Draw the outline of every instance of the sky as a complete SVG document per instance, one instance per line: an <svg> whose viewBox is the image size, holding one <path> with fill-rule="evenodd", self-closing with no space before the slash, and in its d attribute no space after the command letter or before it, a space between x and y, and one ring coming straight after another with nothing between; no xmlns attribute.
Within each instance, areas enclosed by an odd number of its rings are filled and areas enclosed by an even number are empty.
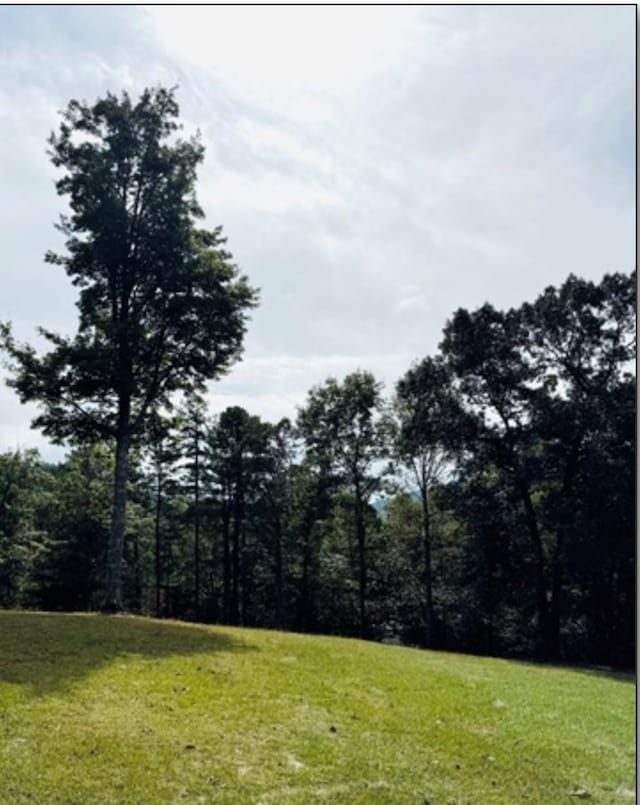
<svg viewBox="0 0 640 805"><path fill-rule="evenodd" d="M412 363L436 352L444 325L458 307L473 309L487 302L504 309L535 298L546 286L561 284L570 272L597 281L607 272L633 270L635 250L635 6L232 7L55 7L1 6L0 11L0 251L2 255L0 321L12 320L15 336L37 344L37 325L71 336L78 322L74 291L62 269L43 263L45 251L65 248L54 224L67 205L52 185L58 174L46 155L46 139L70 98L93 101L108 91L136 96L147 86L175 86L186 134L200 131L207 150L196 188L209 228L222 224L235 262L261 292L260 307L252 313L242 361L208 389L212 413L237 404L270 421L294 416L312 386L361 368L371 370L389 393ZM29 426L36 406L20 404L0 367L0 450L36 447L51 461L64 454Z"/></svg>

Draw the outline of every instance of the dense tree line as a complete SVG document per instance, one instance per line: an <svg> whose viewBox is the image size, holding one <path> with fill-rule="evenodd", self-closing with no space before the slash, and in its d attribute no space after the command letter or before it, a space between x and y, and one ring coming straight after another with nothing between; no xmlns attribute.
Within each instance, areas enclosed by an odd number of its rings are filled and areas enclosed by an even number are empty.
<svg viewBox="0 0 640 805"><path fill-rule="evenodd" d="M123 592L125 609L167 617L398 640L410 644L494 654L630 665L634 658L635 556L634 482L635 478L635 276L615 274L597 284L571 277L559 288L549 288L533 303L502 313L487 304L475 311L458 310L447 324L439 353L409 368L388 400L371 373L360 371L312 389L294 422L268 423L237 406L212 415L201 398L191 396L169 417L158 417L147 441L137 444L132 454L123 560ZM77 448L60 465L45 465L34 451L0 455L0 605L60 609L100 609L105 588L114 450L104 442Z"/></svg>
<svg viewBox="0 0 640 805"><path fill-rule="evenodd" d="M71 100L49 142L52 161L63 173L56 186L71 210L59 220L67 252L45 256L49 263L62 266L78 290L78 330L72 338L41 329L48 353L15 341L9 323L0 323L0 344L10 363L10 386L41 409L33 424L51 438L73 448L64 462L47 466L34 450L0 454L0 606L133 611L212 622L327 632L491 654L632 664L635 638L635 275L611 274L596 284L571 275L560 288L549 287L537 300L503 312L487 304L474 311L457 310L446 325L438 352L409 367L388 398L373 374L361 370L311 389L295 420L270 423L236 405L214 414L205 405L206 383L223 375L240 356L249 314L258 296L225 249L221 228L202 229L194 181L205 152L198 138L180 139L175 93L160 88L145 91L137 102L109 94L94 104Z"/></svg>

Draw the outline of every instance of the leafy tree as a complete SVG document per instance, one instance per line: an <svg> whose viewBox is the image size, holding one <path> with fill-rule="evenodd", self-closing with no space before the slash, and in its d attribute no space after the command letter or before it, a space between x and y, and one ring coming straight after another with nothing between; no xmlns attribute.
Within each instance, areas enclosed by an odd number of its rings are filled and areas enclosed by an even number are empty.
<svg viewBox="0 0 640 805"><path fill-rule="evenodd" d="M355 511L354 498L349 488L343 486L333 493L331 510L321 522L315 524L318 539L315 600L316 608L316 629L321 632L333 631L339 634L357 636L361 631L359 600L359 548L355 531L354 515ZM366 622L367 636L371 637L375 632L374 626L375 620L372 603L372 560L370 518L366 523L366 573Z"/></svg>
<svg viewBox="0 0 640 805"><path fill-rule="evenodd" d="M193 568L194 590L194 611L197 620L200 616L201 588L201 497L203 474L203 466L206 462L207 444L206 436L207 430L206 404L203 398L191 393L186 399L179 415L182 457L185 461L183 468L183 475L192 498L191 510L193 523Z"/></svg>
<svg viewBox="0 0 640 805"><path fill-rule="evenodd" d="M292 623L293 627L305 632L317 631L319 620L319 582L320 557L324 535L324 526L334 507L335 492L339 487L339 479L333 474L325 456L307 453L300 462L292 465L288 474L290 507L288 515L288 529L291 552L289 559L294 617Z"/></svg>
<svg viewBox="0 0 640 805"><path fill-rule="evenodd" d="M167 496L175 495L177 484L177 462L180 456L179 441L175 418L171 419L157 417L148 427L148 444L144 447L149 465L149 473L152 479L153 489L152 493L154 517L154 564L155 586L155 613L157 618L163 614L162 598L163 588L165 594L164 609L166 613L166 581L168 552L163 533L163 525Z"/></svg>
<svg viewBox="0 0 640 805"><path fill-rule="evenodd" d="M462 412L458 409L457 402L450 387L450 378L448 370L441 359L427 357L420 363L412 367L397 384L394 406L398 422L398 428L395 443L395 451L400 463L409 469L411 485L418 491L421 509L422 555L426 646L433 646L435 621L434 617L431 533L430 489L440 478L452 456L451 444L458 440Z"/></svg>
<svg viewBox="0 0 640 805"><path fill-rule="evenodd" d="M412 489L411 493L402 490L390 498L386 503L381 520L381 545L376 560L375 582L379 588L377 598L378 619L383 639L423 644L432 638L431 631L427 632L426 625L424 574L423 508ZM434 512L429 512L431 526Z"/></svg>
<svg viewBox="0 0 640 805"><path fill-rule="evenodd" d="M636 335L635 318L636 284L635 273L606 275L599 284L571 276L558 288L549 288L532 304L523 305L522 312L528 335L528 350L542 377L547 394L540 397L535 414L535 426L543 445L548 486L541 512L542 526L555 535L555 552L552 575L549 638L557 654L562 613L568 605L567 597L572 579L571 566L580 555L592 557L589 582L581 572L582 587L613 589L615 575L611 561L625 540L627 545L622 554L632 555L630 535L634 530L627 513L632 510L634 497L627 479L632 478L635 455L631 398L635 396L634 360ZM629 591L628 563L622 576ZM598 610L614 614L608 602ZM615 500L616 518L607 517ZM606 465L596 488L592 483ZM613 574L607 582L605 568ZM601 493L606 489L610 491L606 499Z"/></svg>
<svg viewBox="0 0 640 805"><path fill-rule="evenodd" d="M93 610L99 606L99 598L104 594L102 568L107 550L113 457L111 450L102 443L78 447L52 473L46 490L40 490L41 530L40 546L34 556L33 576L29 603L45 609L61 610Z"/></svg>
<svg viewBox="0 0 640 805"><path fill-rule="evenodd" d="M356 531L358 551L359 620L360 635L364 637L367 630L366 608L367 590L367 555L366 514L372 494L380 484L380 474L374 474L380 463L388 454L387 436L389 430L388 419L383 416L381 386L369 372L356 372L347 376L341 384L332 378L309 392L306 404L299 412L297 426L311 454L329 462L350 487L354 501L354 523Z"/></svg>
<svg viewBox="0 0 640 805"><path fill-rule="evenodd" d="M265 447L264 458L256 479L260 491L261 499L258 511L263 547L267 555L266 559L272 567L273 589L274 626L282 629L284 616L284 601L286 562L285 554L287 525L291 518L292 501L291 472L296 452L296 445L291 423L288 419L284 418L274 425L265 424Z"/></svg>
<svg viewBox="0 0 640 805"><path fill-rule="evenodd" d="M234 406L226 409L221 413L211 432L211 476L220 504L223 538L223 605L225 621L236 624L246 622L251 597L250 566L248 551L248 521L251 507L259 493L257 480L265 465L269 427L258 418L239 406Z"/></svg>
<svg viewBox="0 0 640 805"><path fill-rule="evenodd" d="M442 348L462 405L466 447L476 465L494 465L519 502L529 540L539 636L539 652L556 658L560 653L560 623L566 584L567 551L571 534L578 538L576 508L582 476L588 469L584 462L586 444L606 428L611 416L611 402L620 383L629 383L629 366L633 356L634 278L610 274L599 285L570 277L560 289L548 288L535 303L501 313L487 304L472 313L460 309L446 327Z"/></svg>
<svg viewBox="0 0 640 805"><path fill-rule="evenodd" d="M474 427L472 452L485 463L497 466L518 494L525 516L533 558L533 581L536 592L537 612L542 652L549 652L550 622L551 617L548 594L547 558L545 554L545 542L535 502L535 485L540 464L537 437L532 420L532 400L536 395L545 394L535 368L527 359L523 350L527 333L517 311L501 312L487 304L474 312L459 310L445 329L443 349L450 367L457 379L457 388L467 413L473 416Z"/></svg>
<svg viewBox="0 0 640 805"><path fill-rule="evenodd" d="M536 598L530 583L532 560L527 531L518 498L507 478L493 465L486 465L480 457L477 462L470 457L457 474L436 490L434 497L447 526L441 524L435 570L438 580L436 599L442 622L441 629L449 648L493 655L531 656L537 639Z"/></svg>
<svg viewBox="0 0 640 805"><path fill-rule="evenodd" d="M50 478L36 450L21 451L17 450L0 453L0 606L7 607L24 603L24 598L33 570L33 563L41 546L41 536L38 521L38 511L47 495Z"/></svg>
<svg viewBox="0 0 640 805"><path fill-rule="evenodd" d="M120 99L111 93L92 105L74 100L69 103L58 132L49 138L53 164L65 172L57 184L58 194L68 196L72 214L61 216L59 227L66 238L67 254L47 254L46 261L63 266L79 292L79 328L74 338L39 330L53 348L42 357L31 347L15 343L6 324L2 329L4 345L15 362L12 384L23 401L39 401L43 410L33 423L56 441L112 440L115 446L113 505L106 571L107 580L104 610L113 612L122 608L122 564L127 488L127 459L132 443L141 438L150 412L169 405L173 391L198 391L206 381L220 376L240 355L248 311L256 302L256 292L232 263L219 227L210 232L195 225L204 216L194 194L196 171L205 153L198 138L176 139L178 109L173 90L160 89L146 90L135 104L125 92Z"/></svg>

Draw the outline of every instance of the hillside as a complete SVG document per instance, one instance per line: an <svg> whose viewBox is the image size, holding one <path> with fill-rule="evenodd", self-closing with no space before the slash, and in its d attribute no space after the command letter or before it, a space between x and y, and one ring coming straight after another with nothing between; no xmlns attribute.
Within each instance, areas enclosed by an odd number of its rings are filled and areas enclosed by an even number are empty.
<svg viewBox="0 0 640 805"><path fill-rule="evenodd" d="M0 802L16 804L173 803L439 803L632 802L635 785L634 683L630 677L378 645L361 641L219 627L205 627L129 617L0 612Z"/></svg>

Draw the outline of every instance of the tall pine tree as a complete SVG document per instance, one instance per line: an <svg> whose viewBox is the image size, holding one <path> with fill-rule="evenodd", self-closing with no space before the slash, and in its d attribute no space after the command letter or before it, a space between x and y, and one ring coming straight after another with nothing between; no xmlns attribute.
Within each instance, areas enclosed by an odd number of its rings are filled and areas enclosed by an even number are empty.
<svg viewBox="0 0 640 805"><path fill-rule="evenodd" d="M127 488L127 462L130 448L143 435L150 412L168 405L173 391L199 391L205 382L221 375L240 355L249 310L258 296L224 250L221 229L205 230L195 224L204 215L195 197L196 170L205 155L198 138L177 138L179 109L172 90L159 88L145 91L135 104L125 92L120 99L111 93L92 105L74 100L68 104L59 129L49 140L53 164L65 172L57 184L58 194L69 197L70 215L61 216L59 227L66 237L66 255L47 253L47 262L63 266L78 291L79 327L72 338L41 329L52 350L41 356L30 346L15 344L7 324L2 327L1 338L15 365L11 383L23 401L37 401L42 411L33 423L56 441L80 442L107 439L115 444L115 461L112 515L107 558L105 612L122 609L122 564Z"/></svg>

